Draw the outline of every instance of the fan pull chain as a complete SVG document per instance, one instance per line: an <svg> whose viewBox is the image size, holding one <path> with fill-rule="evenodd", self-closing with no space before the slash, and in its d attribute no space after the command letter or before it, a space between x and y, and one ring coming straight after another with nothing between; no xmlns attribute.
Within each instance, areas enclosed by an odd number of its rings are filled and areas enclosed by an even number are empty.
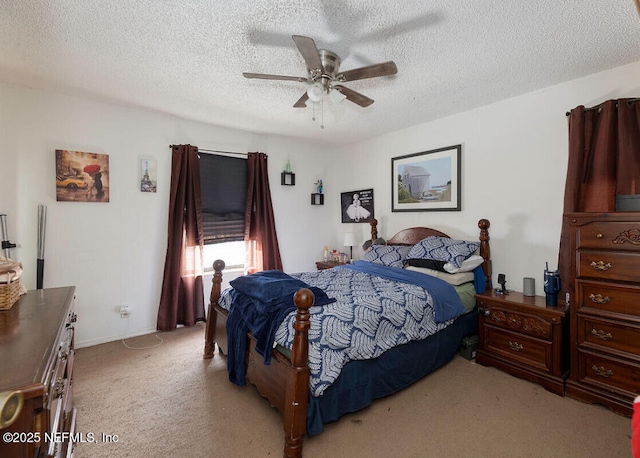
<svg viewBox="0 0 640 458"><path fill-rule="evenodd" d="M321 129L324 129L324 121L323 117L324 109L323 111L324 103L324 96L321 100Z"/></svg>

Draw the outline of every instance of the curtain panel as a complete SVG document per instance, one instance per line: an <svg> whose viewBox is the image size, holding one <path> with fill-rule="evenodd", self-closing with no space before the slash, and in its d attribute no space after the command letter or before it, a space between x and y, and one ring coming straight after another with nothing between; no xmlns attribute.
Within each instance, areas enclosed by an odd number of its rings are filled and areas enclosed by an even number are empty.
<svg viewBox="0 0 640 458"><path fill-rule="evenodd" d="M253 273L264 270L282 270L282 264L277 237L268 177L267 154L254 152L248 153L247 164L247 184L245 222L245 236L246 254L245 273Z"/></svg>
<svg viewBox="0 0 640 458"><path fill-rule="evenodd" d="M199 321L205 321L205 314L203 292L203 264L202 253L203 243L200 177L197 147L189 145L173 145L172 150L172 160L168 228L168 238L163 280L157 323L157 329L163 331L173 330L180 324L190 326Z"/></svg>
<svg viewBox="0 0 640 458"><path fill-rule="evenodd" d="M567 174L564 199L564 212L616 212L616 195L640 194L640 99L620 99L607 101L595 107L589 108L579 106L568 112L569 152ZM560 245L560 269L563 282L568 276L568 270L570 263L569 255L563 247L568 247L568 228L563 226Z"/></svg>

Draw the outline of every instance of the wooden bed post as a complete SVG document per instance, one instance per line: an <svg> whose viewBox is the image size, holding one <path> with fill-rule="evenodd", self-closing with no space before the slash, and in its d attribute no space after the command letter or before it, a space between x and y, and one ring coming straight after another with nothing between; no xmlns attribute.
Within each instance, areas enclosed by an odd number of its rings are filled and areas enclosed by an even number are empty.
<svg viewBox="0 0 640 458"><path fill-rule="evenodd" d="M213 264L214 274L212 282L213 282L208 309L207 322L206 327L204 353L203 359L209 359L213 357L215 348L215 332L217 316L213 309L213 305L218 303L221 293L222 271L225 267L224 261L220 260L216 260Z"/></svg>
<svg viewBox="0 0 640 458"><path fill-rule="evenodd" d="M486 291L491 291L492 287L492 266L490 256L490 248L489 241L490 239L488 229L490 226L490 221L486 219L480 219L477 226L480 228L480 234L479 238L480 242L480 255L486 260L482 263L486 285Z"/></svg>
<svg viewBox="0 0 640 458"><path fill-rule="evenodd" d="M313 293L309 289L303 288L294 293L294 303L297 308L294 326L295 333L292 347L291 362L294 370L287 375L284 410L283 414L285 435L284 458L301 457L303 440L306 432L306 426L310 373L308 365L308 331L310 327L309 310L315 299Z"/></svg>
<svg viewBox="0 0 640 458"><path fill-rule="evenodd" d="M371 232L371 240L372 242L378 238L377 227L378 221L374 218L370 220Z"/></svg>

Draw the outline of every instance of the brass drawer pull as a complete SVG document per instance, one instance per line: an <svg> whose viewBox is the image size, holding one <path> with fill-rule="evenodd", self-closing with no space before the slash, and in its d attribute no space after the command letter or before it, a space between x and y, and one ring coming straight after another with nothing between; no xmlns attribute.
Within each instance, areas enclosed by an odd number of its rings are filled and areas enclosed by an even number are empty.
<svg viewBox="0 0 640 458"><path fill-rule="evenodd" d="M592 261L590 265L592 267L597 270L606 271L612 268L612 264L607 262L606 264L604 261L597 261L599 262Z"/></svg>
<svg viewBox="0 0 640 458"><path fill-rule="evenodd" d="M519 351L523 350L523 346L522 345L517 343L518 342L513 342L509 341L509 346L511 350L520 352Z"/></svg>
<svg viewBox="0 0 640 458"><path fill-rule="evenodd" d="M596 238L601 239L603 238L603 234L602 233L598 233L597 235L596 233Z"/></svg>
<svg viewBox="0 0 640 458"><path fill-rule="evenodd" d="M598 367L594 365L592 368L596 373L598 375L607 378L611 376L613 376L613 372L610 370L604 369L606 368L602 366Z"/></svg>
<svg viewBox="0 0 640 458"><path fill-rule="evenodd" d="M590 294L589 297L594 303L605 304L611 301L611 299L607 296L603 296L600 294Z"/></svg>
<svg viewBox="0 0 640 458"><path fill-rule="evenodd" d="M594 327L591 332L592 335L596 338L604 341L611 340L613 337L611 333L607 333L603 330L596 330Z"/></svg>

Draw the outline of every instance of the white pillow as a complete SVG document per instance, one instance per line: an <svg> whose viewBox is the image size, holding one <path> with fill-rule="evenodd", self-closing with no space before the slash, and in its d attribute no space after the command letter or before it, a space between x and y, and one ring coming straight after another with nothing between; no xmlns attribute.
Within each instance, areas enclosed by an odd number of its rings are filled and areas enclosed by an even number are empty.
<svg viewBox="0 0 640 458"><path fill-rule="evenodd" d="M443 268L451 274L466 272L470 272L474 270L477 266L481 265L484 261L483 257L479 255L473 255L461 262L460 267L456 267L454 264L449 262L444 264Z"/></svg>
<svg viewBox="0 0 640 458"><path fill-rule="evenodd" d="M433 276L441 279L452 285L456 286L468 282L474 282L474 274L471 272L464 272L452 274L431 269L422 267L406 266L405 269Z"/></svg>

